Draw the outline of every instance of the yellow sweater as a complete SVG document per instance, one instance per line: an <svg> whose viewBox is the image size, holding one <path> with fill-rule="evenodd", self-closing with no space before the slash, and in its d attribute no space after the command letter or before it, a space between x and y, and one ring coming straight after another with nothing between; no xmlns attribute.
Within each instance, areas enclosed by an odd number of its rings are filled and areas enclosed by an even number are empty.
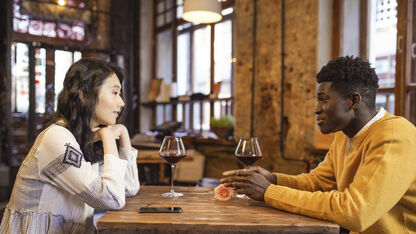
<svg viewBox="0 0 416 234"><path fill-rule="evenodd" d="M416 127L403 118L386 113L383 118L379 119L360 135L349 139L350 148L346 154L347 136L340 132L336 133L335 138L324 160L318 167L307 174L302 174L294 176L277 173L277 185L270 185L265 192L264 198L266 203L276 208L321 219L333 221L354 232L371 233L416 233Z"/></svg>

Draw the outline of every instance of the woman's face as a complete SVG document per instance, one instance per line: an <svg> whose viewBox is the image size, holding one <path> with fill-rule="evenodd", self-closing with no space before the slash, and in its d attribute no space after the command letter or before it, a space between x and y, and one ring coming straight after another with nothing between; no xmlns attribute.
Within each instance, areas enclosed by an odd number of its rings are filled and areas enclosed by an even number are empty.
<svg viewBox="0 0 416 234"><path fill-rule="evenodd" d="M121 96L121 85L117 75L113 73L105 79L100 89L98 96L98 102L95 108L93 116L92 125L93 128L102 125L114 125L119 114L124 106L124 102Z"/></svg>

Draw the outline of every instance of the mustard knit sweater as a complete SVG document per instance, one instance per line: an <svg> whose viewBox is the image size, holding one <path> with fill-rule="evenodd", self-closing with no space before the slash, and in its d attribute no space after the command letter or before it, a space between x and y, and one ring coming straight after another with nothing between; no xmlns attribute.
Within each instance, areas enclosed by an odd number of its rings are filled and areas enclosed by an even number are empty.
<svg viewBox="0 0 416 234"><path fill-rule="evenodd" d="M360 135L349 139L341 132L336 133L335 138L324 160L318 167L307 174L302 174L294 176L277 173L277 185L270 185L265 192L264 198L266 203L276 208L321 219L329 220L337 223L353 232L372 233L416 233L416 127L403 118L386 113L383 118L379 119ZM346 153L347 140L349 145L348 153Z"/></svg>

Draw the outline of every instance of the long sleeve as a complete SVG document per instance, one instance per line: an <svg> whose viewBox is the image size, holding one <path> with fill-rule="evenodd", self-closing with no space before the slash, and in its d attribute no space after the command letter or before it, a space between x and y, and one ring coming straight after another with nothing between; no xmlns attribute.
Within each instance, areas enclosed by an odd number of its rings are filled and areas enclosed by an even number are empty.
<svg viewBox="0 0 416 234"><path fill-rule="evenodd" d="M414 209L416 202L415 194L416 190L416 139L415 128L409 122L396 119L375 124L360 140L354 152L345 156L343 151L333 158L344 159L343 163L333 162L334 167L338 167L335 172L337 179L338 189L325 192L319 191L303 191L279 185L272 185L267 188L264 198L267 203L277 208L300 214L333 221L353 231L362 231L367 229L380 230L387 228L404 233L410 227L405 227L407 217L410 224L410 217L414 217ZM380 228L369 227L377 222ZM348 184L343 188L339 188L339 184ZM343 144L339 139L334 144ZM405 219L404 224L396 219ZM403 213L412 211L406 217Z"/></svg>
<svg viewBox="0 0 416 234"><path fill-rule="evenodd" d="M138 175L137 160L137 156L138 152L137 150L133 148L129 149L124 148L120 148L120 150L119 154L120 158L126 160L127 162L127 168L125 176L125 188L126 196L128 197L136 195L140 188L140 184Z"/></svg>
<svg viewBox="0 0 416 234"><path fill-rule="evenodd" d="M277 185L280 185L300 190L309 191L328 191L336 189L336 182L332 160L331 149L327 154L324 160L319 164L317 168L313 169L310 173L304 173L296 176L279 173L276 173L277 179Z"/></svg>
<svg viewBox="0 0 416 234"><path fill-rule="evenodd" d="M73 135L66 128L59 126L54 126L49 129L43 137L36 154L38 165L38 175L41 180L54 186L64 190L77 197L93 208L108 209L120 209L124 207L125 203L125 176L128 162L110 154L105 154L103 172L100 177L97 171L91 164L85 160L77 142Z"/></svg>

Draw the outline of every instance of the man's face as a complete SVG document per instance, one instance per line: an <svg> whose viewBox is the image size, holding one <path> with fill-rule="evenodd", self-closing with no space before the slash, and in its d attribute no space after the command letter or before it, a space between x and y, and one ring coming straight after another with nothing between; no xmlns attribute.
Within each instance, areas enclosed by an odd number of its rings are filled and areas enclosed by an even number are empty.
<svg viewBox="0 0 416 234"><path fill-rule="evenodd" d="M353 110L351 107L351 101L349 97L345 97L338 93L335 89L331 88L332 82L323 82L318 84L317 93L317 102L315 110L316 120L321 132L326 134L346 129L351 122L353 115Z"/></svg>

